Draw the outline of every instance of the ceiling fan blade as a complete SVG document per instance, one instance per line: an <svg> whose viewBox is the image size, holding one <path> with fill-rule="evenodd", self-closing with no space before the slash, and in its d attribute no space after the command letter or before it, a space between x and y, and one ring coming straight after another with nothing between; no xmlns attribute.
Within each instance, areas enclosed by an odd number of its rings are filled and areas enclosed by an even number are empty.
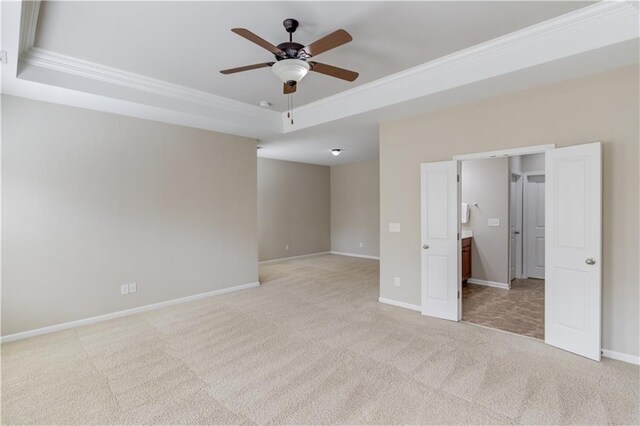
<svg viewBox="0 0 640 426"><path fill-rule="evenodd" d="M282 50L248 30L243 28L232 28L231 31L258 45L271 52L279 56L284 56L285 54Z"/></svg>
<svg viewBox="0 0 640 426"><path fill-rule="evenodd" d="M286 94L296 93L297 84L292 86L289 86L289 85L285 83L283 86L283 93Z"/></svg>
<svg viewBox="0 0 640 426"><path fill-rule="evenodd" d="M267 63L263 63L250 65L234 68L222 70L221 69L220 73L225 74L231 74L239 72L251 70L260 68L269 67L273 65L273 62L269 62Z"/></svg>
<svg viewBox="0 0 640 426"><path fill-rule="evenodd" d="M348 81L352 82L360 75L356 72L333 66L325 64L314 62L309 62L311 69L309 70L316 72Z"/></svg>
<svg viewBox="0 0 640 426"><path fill-rule="evenodd" d="M309 45L304 47L302 50L310 56L316 56L322 53L339 46L352 41L351 35L343 29L339 29L328 35L314 42Z"/></svg>

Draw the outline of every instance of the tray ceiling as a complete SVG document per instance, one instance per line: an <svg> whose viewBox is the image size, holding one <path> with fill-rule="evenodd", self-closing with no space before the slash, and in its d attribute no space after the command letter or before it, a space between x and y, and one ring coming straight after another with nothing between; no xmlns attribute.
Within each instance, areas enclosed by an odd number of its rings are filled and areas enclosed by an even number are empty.
<svg viewBox="0 0 640 426"><path fill-rule="evenodd" d="M424 63L434 59L586 6L589 2L564 2L119 2L43 2L40 9L35 46L60 54L188 87L254 105L264 100L272 103L274 110L283 111L286 107L286 98L276 77L267 68L224 77L219 73L220 69L273 60L271 54L230 32L231 27L245 27L275 44L285 41L286 35L281 23L284 18L295 17L301 24L293 39L304 44L313 41L338 28L344 28L352 34L355 41L318 56L318 61L358 71L361 75L354 84L317 74L311 74L302 82L294 99L294 106L303 105Z"/></svg>

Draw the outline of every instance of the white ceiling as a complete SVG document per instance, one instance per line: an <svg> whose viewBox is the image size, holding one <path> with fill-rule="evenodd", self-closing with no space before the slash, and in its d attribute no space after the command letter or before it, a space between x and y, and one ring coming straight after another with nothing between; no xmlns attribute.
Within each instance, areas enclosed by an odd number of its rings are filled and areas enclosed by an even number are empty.
<svg viewBox="0 0 640 426"><path fill-rule="evenodd" d="M207 92L254 105L263 100L271 102L275 110L286 110L286 98L281 94L282 86L269 69L262 69L226 76L219 73L220 69L274 60L270 53L231 32L231 27L245 27L275 44L285 41L287 35L281 24L283 18L294 17L302 23L293 39L304 44L315 40L338 28L344 28L354 37L353 42L318 56L318 61L358 71L361 75L353 84L319 74L312 74L305 78L294 98L296 107L381 78L448 54L586 6L588 2L563 1L547 2L479 2L239 2L43 2L40 9L35 46L57 53Z"/></svg>
<svg viewBox="0 0 640 426"><path fill-rule="evenodd" d="M585 2L294 2L172 3L162 2L46 2L1 2L0 50L5 51L7 60L2 66L0 92L11 95L256 138L261 147L258 156L328 165L378 158L378 123L637 63L640 25L638 2L600 2L585 7ZM313 40L341 26L353 34L355 41L319 57L321 61L358 70L362 75L355 86L320 75L310 75L296 97L295 124L290 124L282 112L255 106L259 100L283 101L279 83L267 69L230 76L219 75L218 69L269 60L269 53L228 31L234 26L246 27L277 44L284 33L279 22L291 16L301 20L300 41ZM344 148L342 156L331 157L331 148Z"/></svg>

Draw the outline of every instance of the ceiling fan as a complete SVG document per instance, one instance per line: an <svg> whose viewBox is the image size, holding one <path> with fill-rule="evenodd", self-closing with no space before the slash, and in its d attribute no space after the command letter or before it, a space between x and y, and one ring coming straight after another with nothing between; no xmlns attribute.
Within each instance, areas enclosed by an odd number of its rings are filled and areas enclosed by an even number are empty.
<svg viewBox="0 0 640 426"><path fill-rule="evenodd" d="M306 46L293 41L293 34L299 26L298 20L289 18L283 21L283 26L289 34L289 41L281 43L275 46L245 28L233 28L231 31L264 48L274 54L276 62L268 62L221 70L221 74L231 74L261 68L271 67L272 71L284 84L283 94L289 94L294 93L299 82L311 71L323 74L352 82L360 75L353 71L308 60L322 53L351 41L352 37L349 33L342 29L337 30L330 34Z"/></svg>

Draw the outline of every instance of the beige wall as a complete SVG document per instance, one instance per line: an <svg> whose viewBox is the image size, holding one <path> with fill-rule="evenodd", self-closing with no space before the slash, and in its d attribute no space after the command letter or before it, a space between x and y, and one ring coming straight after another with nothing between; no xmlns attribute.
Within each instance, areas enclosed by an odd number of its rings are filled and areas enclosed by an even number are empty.
<svg viewBox="0 0 640 426"><path fill-rule="evenodd" d="M379 160L373 160L331 167L331 251L363 255L375 257L379 256L380 214L379 183Z"/></svg>
<svg viewBox="0 0 640 426"><path fill-rule="evenodd" d="M2 335L9 334L257 281L256 140L6 96L2 97ZM120 296L120 285L137 282L137 293Z"/></svg>
<svg viewBox="0 0 640 426"><path fill-rule="evenodd" d="M331 246L330 213L330 174L329 167L286 161L266 159L258 159L258 190L259 260L263 261L308 254L329 251ZM290 250L285 250L288 244Z"/></svg>
<svg viewBox="0 0 640 426"><path fill-rule="evenodd" d="M463 203L468 203L470 209L469 222L461 227L473 230L472 257L472 278L486 281L490 281L508 285L509 281L508 271L509 265L508 251L509 241L509 161L507 157L501 158L463 161L461 165L461 198ZM500 222L500 227L488 227L489 218L497 218ZM478 206L470 206L477 201Z"/></svg>
<svg viewBox="0 0 640 426"><path fill-rule="evenodd" d="M638 272L639 246L639 127L639 99L638 66L633 66L609 72L512 94L433 113L382 124L380 130L381 218L381 275L380 292L382 297L412 304L420 304L420 163L451 159L452 155L553 143L560 147L601 140L603 148L603 348L637 356L639 352L639 305L640 289ZM388 222L401 222L402 233L388 233ZM402 287L393 287L393 277L401 277Z"/></svg>

